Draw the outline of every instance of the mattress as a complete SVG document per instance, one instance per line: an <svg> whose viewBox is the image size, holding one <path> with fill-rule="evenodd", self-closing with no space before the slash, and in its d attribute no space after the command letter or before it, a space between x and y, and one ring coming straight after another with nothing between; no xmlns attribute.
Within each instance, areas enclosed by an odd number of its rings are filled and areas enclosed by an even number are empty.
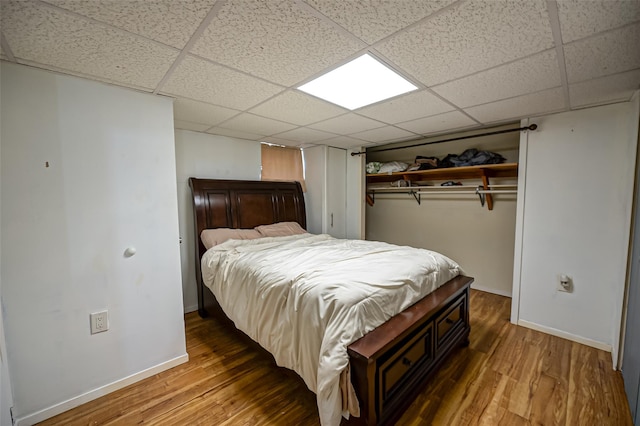
<svg viewBox="0 0 640 426"><path fill-rule="evenodd" d="M442 254L427 250L370 241L336 239L328 235L303 234L292 236L263 238L251 240L229 240L208 250L202 258L202 274L204 283L214 294L224 312L240 329L272 354L279 365L296 371L316 395L321 425L338 425L342 416L359 415L358 406L349 377L347 346L462 272L459 265Z"/></svg>

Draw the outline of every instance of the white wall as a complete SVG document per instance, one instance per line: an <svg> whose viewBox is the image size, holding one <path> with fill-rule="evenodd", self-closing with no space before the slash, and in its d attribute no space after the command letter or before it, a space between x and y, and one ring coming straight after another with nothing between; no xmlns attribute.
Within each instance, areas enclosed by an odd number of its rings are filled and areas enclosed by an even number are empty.
<svg viewBox="0 0 640 426"><path fill-rule="evenodd" d="M12 423L10 410L13 404L13 399L8 365L6 344L4 328L4 310L2 306L2 277L0 273L0 426L8 426ZM2 246L0 243L0 272L2 269L1 262L2 258L1 251ZM1 135L0 131L0 155L2 150ZM2 127L2 114L0 114L0 130ZM1 198L0 196L0 224L1 222ZM0 241L2 237L2 232L0 226ZM0 99L2 99L1 93L2 91L0 84ZM1 176L0 178L0 188L1 186ZM0 157L0 165L1 163L1 155ZM1 68L0 71L1 76Z"/></svg>
<svg viewBox="0 0 640 426"><path fill-rule="evenodd" d="M185 312L197 311L197 297L194 231L192 197L188 182L189 177L220 179L260 180L261 170L261 147L259 142L238 139L183 130L175 130L175 141L179 224L181 240L182 286L184 298L184 308Z"/></svg>
<svg viewBox="0 0 640 426"><path fill-rule="evenodd" d="M187 360L182 307L172 107L172 100L2 62L1 197L1 275L5 314L5 329L14 401L14 413L22 424L30 424ZM89 313L104 309L109 309L109 331L94 335L89 334ZM130 246L137 248L137 255L127 258L122 254Z"/></svg>
<svg viewBox="0 0 640 426"><path fill-rule="evenodd" d="M0 303L0 426L8 426L12 424L10 410L13 404L13 400L9 373L4 332L3 317L3 310Z"/></svg>
<svg viewBox="0 0 640 426"><path fill-rule="evenodd" d="M307 221L307 229L310 233L317 234L323 233L323 227L325 206L327 194L326 193L327 148L319 145L310 147L303 148L303 154L305 169L305 179L307 191L304 195Z"/></svg>
<svg viewBox="0 0 640 426"><path fill-rule="evenodd" d="M507 296L511 295L513 279L513 261L515 236L516 196L508 194L494 194L494 208L490 212L486 206L482 207L476 195L422 196L420 206L410 194L376 194L374 206L366 206L366 238L438 251L459 263L468 275L474 277L473 288ZM366 161L404 161L410 163L418 155L442 158L449 154L461 154L465 149L474 148L498 152L510 162L518 162L519 132L505 134L382 152L368 152ZM429 142L477 133L477 131L433 137L423 140ZM515 179L491 179L492 184L509 184L516 183ZM480 185L481 180L463 180L464 185ZM520 126L509 125L491 130L501 130ZM435 186L443 181L434 181Z"/></svg>
<svg viewBox="0 0 640 426"><path fill-rule="evenodd" d="M613 349L615 361L620 330L622 304L626 273L634 179L638 122L638 108L637 103L623 103L546 116L530 120L539 126L537 131L529 133L522 149L526 149L526 174L520 177L526 186L522 210L517 224L523 228L521 246L516 248L516 263L521 263L519 278L513 285L519 286L519 303L513 311L519 323L599 347ZM574 293L556 292L558 274L566 274L573 278Z"/></svg>
<svg viewBox="0 0 640 426"><path fill-rule="evenodd" d="M317 234L331 232L327 227L328 222L325 217L329 208L337 208L339 194L344 194L344 212L337 215L335 221L341 221L344 215L344 232L336 234L342 238L359 239L364 238L364 159L359 156L350 156L351 151L360 151L359 147L347 149L319 145L302 149L305 165L305 178L307 185L305 200L307 216L307 228L309 232ZM342 182L345 186L336 190L334 181ZM345 170L339 170L335 168L340 166ZM343 174L343 181L338 177ZM338 224L335 228L341 228Z"/></svg>
<svg viewBox="0 0 640 426"><path fill-rule="evenodd" d="M475 278L472 288L510 297L512 286L515 219L515 202L513 197L494 196L494 208L490 212L486 206L482 208L477 197L464 196L450 197L423 197L419 206L411 195L376 195L374 207L367 206L367 239L387 242L438 251L459 263L467 275Z"/></svg>
<svg viewBox="0 0 640 426"><path fill-rule="evenodd" d="M350 239L364 239L365 235L365 191L366 187L365 168L365 159L363 155L352 156L351 152L358 152L362 151L363 147L354 147L347 149L346 172L346 236Z"/></svg>

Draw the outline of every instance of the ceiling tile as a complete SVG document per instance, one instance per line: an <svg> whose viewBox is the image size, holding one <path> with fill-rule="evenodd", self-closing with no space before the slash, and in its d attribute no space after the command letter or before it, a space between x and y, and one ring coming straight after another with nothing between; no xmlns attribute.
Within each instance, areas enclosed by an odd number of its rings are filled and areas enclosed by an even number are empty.
<svg viewBox="0 0 640 426"><path fill-rule="evenodd" d="M219 105L224 105L230 108L243 110L259 103L271 97L283 89L273 84L264 81L194 57L186 56L177 67L162 89L163 92Z"/></svg>
<svg viewBox="0 0 640 426"><path fill-rule="evenodd" d="M372 44L391 34L428 16L440 9L447 6L457 0L437 0L427 1L405 0L376 0L364 2L333 0L304 0L311 6L367 43Z"/></svg>
<svg viewBox="0 0 640 426"><path fill-rule="evenodd" d="M554 112L565 109L564 94L562 88L555 88L539 92L525 95L514 98L491 103L477 106L465 109L467 113L481 122L488 123L520 118Z"/></svg>
<svg viewBox="0 0 640 426"><path fill-rule="evenodd" d="M363 108L358 110L357 113L363 115L388 123L393 124L400 122L438 114L444 112L450 111L455 109L454 107L427 91L422 91L411 93L397 98L368 107Z"/></svg>
<svg viewBox="0 0 640 426"><path fill-rule="evenodd" d="M240 131L231 129L227 129L218 127L213 128L208 130L207 133L218 135L225 136L242 139L251 140L261 140L266 136L264 135L256 134L248 132Z"/></svg>
<svg viewBox="0 0 640 426"><path fill-rule="evenodd" d="M569 85L570 101L572 107L576 107L620 101L628 101L636 90L640 89L640 69L613 75Z"/></svg>
<svg viewBox="0 0 640 426"><path fill-rule="evenodd" d="M385 41L375 48L381 52L390 60L426 85L430 86L461 77L554 47L546 5L543 0L516 1L508 0L471 0L449 9L422 23Z"/></svg>
<svg viewBox="0 0 640 426"><path fill-rule="evenodd" d="M177 129L190 130L192 131L203 132L210 128L211 126L209 125L179 120L174 119L174 127Z"/></svg>
<svg viewBox="0 0 640 426"><path fill-rule="evenodd" d="M384 126L384 123L379 122L368 118L357 115L353 113L349 113L344 115L314 124L309 126L315 129L331 132L337 134L348 134L371 129L378 128Z"/></svg>
<svg viewBox="0 0 640 426"><path fill-rule="evenodd" d="M178 55L178 51L127 33L63 12L59 9L39 3L19 1L1 1L1 21L3 33L16 58L19 58L106 79L151 89L156 87Z"/></svg>
<svg viewBox="0 0 640 426"><path fill-rule="evenodd" d="M415 133L423 135L441 132L446 130L462 128L466 127L477 126L478 124L467 116L458 111L453 111L433 116L405 122L397 124L400 127L409 130Z"/></svg>
<svg viewBox="0 0 640 426"><path fill-rule="evenodd" d="M554 87L561 86L560 74L555 49L554 49L486 71L441 85L431 88L437 93L459 107L466 107L513 97Z"/></svg>
<svg viewBox="0 0 640 426"><path fill-rule="evenodd" d="M274 135L277 137L293 141L300 143L305 143L316 142L324 140L335 137L337 135L313 129L302 127L295 129L291 130L281 133Z"/></svg>
<svg viewBox="0 0 640 426"><path fill-rule="evenodd" d="M211 127L220 123L238 114L239 111L188 99L182 98L177 98L174 102L174 117L176 120L191 121L191 122L207 124Z"/></svg>
<svg viewBox="0 0 640 426"><path fill-rule="evenodd" d="M295 90L289 90L252 109L251 112L263 116L300 125L305 125L339 115L346 113L347 110L305 94Z"/></svg>
<svg viewBox="0 0 640 426"><path fill-rule="evenodd" d="M409 139L418 136L415 134L393 126L386 126L384 127L365 131L349 135L355 138L370 142L387 142Z"/></svg>
<svg viewBox="0 0 640 426"><path fill-rule="evenodd" d="M569 83L573 83L638 68L640 68L640 49L638 40L640 40L640 24L636 24L577 41L564 46L565 59Z"/></svg>
<svg viewBox="0 0 640 426"><path fill-rule="evenodd" d="M23 59L18 59L16 63L51 71L62 74L74 76L107 84L116 86L129 88L144 92L151 92L153 89L132 84L113 80L107 78L90 75L57 67Z"/></svg>
<svg viewBox="0 0 640 426"><path fill-rule="evenodd" d="M289 146L297 146L298 143L294 140L291 140L280 137L273 136L269 136L261 139L261 142L266 142L274 144Z"/></svg>
<svg viewBox="0 0 640 426"><path fill-rule="evenodd" d="M640 2L637 0L558 0L558 13L561 26L562 39L565 44L600 32L616 28L640 20Z"/></svg>
<svg viewBox="0 0 640 426"><path fill-rule="evenodd" d="M297 126L291 124L262 117L247 113L243 113L219 125L219 127L229 129L257 134L267 135L271 135L296 128Z"/></svg>
<svg viewBox="0 0 640 426"><path fill-rule="evenodd" d="M269 1L245 0L226 3L193 47L192 52L215 61L260 77L288 86L293 85L340 62L365 47L363 43L338 31L335 27L302 9L295 2L288 0Z"/></svg>
<svg viewBox="0 0 640 426"><path fill-rule="evenodd" d="M18 63L147 92L159 91L174 97L175 127L252 140L268 140L301 146L316 143L350 146L385 143L477 125L456 106L487 124L565 110L566 92L559 88L558 65L546 7L548 0L391 0L368 0L364 2L325 0L0 0L0 22L5 50L0 52L3 61L13 52ZM627 100L640 83L640 2L615 0L557 0L571 105L575 108ZM365 49L369 44L370 51L417 82L427 83L430 87L350 112L290 87L335 66ZM219 13L193 48L209 59L191 54L177 56L213 6ZM158 86L171 68L163 88Z"/></svg>
<svg viewBox="0 0 640 426"><path fill-rule="evenodd" d="M366 142L362 140L346 136L339 136L323 141L322 144L339 148L345 148L343 149L360 147L371 144L370 142Z"/></svg>
<svg viewBox="0 0 640 426"><path fill-rule="evenodd" d="M91 1L83 0L45 0L46 2L74 12L117 27L181 49L184 47L214 4L216 0L192 0L186 1L164 0Z"/></svg>

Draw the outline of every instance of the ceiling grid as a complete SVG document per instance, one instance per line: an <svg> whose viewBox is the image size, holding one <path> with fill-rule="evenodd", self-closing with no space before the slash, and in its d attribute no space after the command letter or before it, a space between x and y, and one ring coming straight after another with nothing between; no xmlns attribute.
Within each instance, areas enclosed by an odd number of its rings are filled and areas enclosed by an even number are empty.
<svg viewBox="0 0 640 426"><path fill-rule="evenodd" d="M123 2L104 0L3 0L0 4L0 59L160 95L174 97L174 125L179 128L238 138L300 146L326 144L345 148L417 139L458 130L476 129L539 115L629 100L640 84L640 2L636 0L531 0L524 2L512 0L372 0L364 3L332 0L130 0ZM418 86L418 90L351 111L299 91L296 87L357 57L367 52Z"/></svg>

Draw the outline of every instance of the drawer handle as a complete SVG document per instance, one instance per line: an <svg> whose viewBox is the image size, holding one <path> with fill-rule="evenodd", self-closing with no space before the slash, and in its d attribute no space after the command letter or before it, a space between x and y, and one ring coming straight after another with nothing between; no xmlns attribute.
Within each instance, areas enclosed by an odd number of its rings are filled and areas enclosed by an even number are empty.
<svg viewBox="0 0 640 426"><path fill-rule="evenodd" d="M402 359L402 363L407 366L411 366L412 365L412 361L409 359L405 357Z"/></svg>
<svg viewBox="0 0 640 426"><path fill-rule="evenodd" d="M446 318L445 321L448 324L453 324L454 322L455 321L450 318Z"/></svg>

